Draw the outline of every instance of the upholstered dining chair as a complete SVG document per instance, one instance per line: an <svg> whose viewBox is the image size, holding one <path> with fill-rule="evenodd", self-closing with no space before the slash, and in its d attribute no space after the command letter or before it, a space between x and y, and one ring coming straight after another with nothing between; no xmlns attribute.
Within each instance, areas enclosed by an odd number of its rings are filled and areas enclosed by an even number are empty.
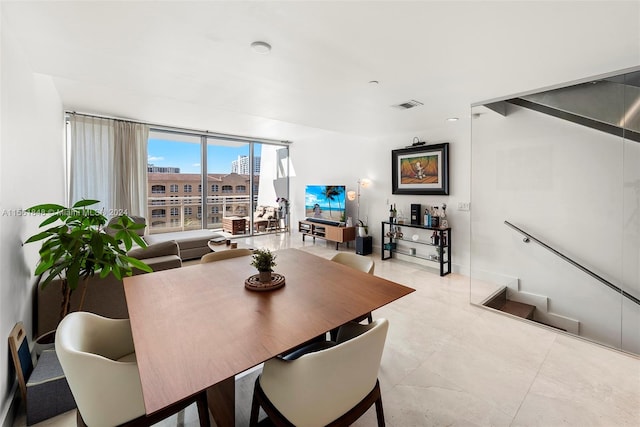
<svg viewBox="0 0 640 427"><path fill-rule="evenodd" d="M82 426L100 427L105 426L149 426L180 411L196 401L201 427L210 427L207 399L205 391L168 407L150 416L146 416L140 380L129 319L111 319L87 312L72 312L61 321L56 332L55 345L57 354L77 405L77 425Z"/></svg>
<svg viewBox="0 0 640 427"><path fill-rule="evenodd" d="M331 261L337 262L341 264L346 265L359 270L370 274L374 274L375 262L370 258L365 256L361 256L353 253L347 252L339 252L332 257Z"/></svg>
<svg viewBox="0 0 640 427"><path fill-rule="evenodd" d="M230 249L216 252L212 252L205 255L201 257L201 263L208 263L231 258L252 255L254 250L242 248L237 248L235 249Z"/></svg>
<svg viewBox="0 0 640 427"><path fill-rule="evenodd" d="M374 274L375 262L371 258L347 252L339 252L332 257L331 261L339 263L356 269L365 273ZM369 324L373 321L371 312L369 312L364 316L353 321L360 322L367 318Z"/></svg>
<svg viewBox="0 0 640 427"><path fill-rule="evenodd" d="M318 426L347 426L352 424L375 403L378 427L385 426L380 387L377 378L389 324L386 319L381 318L370 324L364 325L351 322L340 328L337 342L327 348L303 354L293 360L274 358L265 362L262 373L255 382L250 421L250 426L257 426L259 409L262 407L272 423L277 426L313 427ZM313 350L319 348L316 342L310 345Z"/></svg>

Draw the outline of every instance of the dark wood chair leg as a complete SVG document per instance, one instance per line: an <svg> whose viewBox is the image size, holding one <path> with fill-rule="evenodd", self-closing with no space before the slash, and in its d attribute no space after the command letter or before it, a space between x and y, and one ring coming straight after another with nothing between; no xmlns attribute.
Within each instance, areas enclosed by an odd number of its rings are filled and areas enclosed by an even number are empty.
<svg viewBox="0 0 640 427"><path fill-rule="evenodd" d="M385 427L385 422L383 408L381 395L375 402L376 411L377 419L377 423L378 427Z"/></svg>
<svg viewBox="0 0 640 427"><path fill-rule="evenodd" d="M79 410L77 408L76 410L77 414L76 419L77 427L88 427L84 421Z"/></svg>
<svg viewBox="0 0 640 427"><path fill-rule="evenodd" d="M253 393L251 409L250 420L250 427L256 427L258 423L259 410L260 406L257 398L255 388Z"/></svg>
<svg viewBox="0 0 640 427"><path fill-rule="evenodd" d="M372 314L370 313L372 312L368 313L367 318L369 324L373 323Z"/></svg>
<svg viewBox="0 0 640 427"><path fill-rule="evenodd" d="M206 392L202 392L197 398L197 405L200 422L200 427L211 427L210 421L208 404Z"/></svg>

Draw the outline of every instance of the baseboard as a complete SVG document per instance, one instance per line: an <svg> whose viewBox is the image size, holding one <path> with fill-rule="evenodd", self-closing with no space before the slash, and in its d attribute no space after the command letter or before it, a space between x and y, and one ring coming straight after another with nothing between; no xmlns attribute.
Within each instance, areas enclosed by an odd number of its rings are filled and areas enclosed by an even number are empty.
<svg viewBox="0 0 640 427"><path fill-rule="evenodd" d="M5 414L3 414L4 418L1 427L13 427L19 408L21 402L17 392L17 382L14 383L9 394L12 397L8 406L7 410Z"/></svg>

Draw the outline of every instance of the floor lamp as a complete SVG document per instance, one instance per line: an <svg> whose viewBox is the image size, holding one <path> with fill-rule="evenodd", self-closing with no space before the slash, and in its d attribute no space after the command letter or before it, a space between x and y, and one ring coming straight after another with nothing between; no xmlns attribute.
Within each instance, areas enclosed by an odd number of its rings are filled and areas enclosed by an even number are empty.
<svg viewBox="0 0 640 427"><path fill-rule="evenodd" d="M352 201L357 200L357 213L356 222L360 222L359 214L360 204L360 200L361 188L366 188L370 185L371 181L366 178L362 178L357 181L357 191L352 190L347 192L347 196L348 200Z"/></svg>

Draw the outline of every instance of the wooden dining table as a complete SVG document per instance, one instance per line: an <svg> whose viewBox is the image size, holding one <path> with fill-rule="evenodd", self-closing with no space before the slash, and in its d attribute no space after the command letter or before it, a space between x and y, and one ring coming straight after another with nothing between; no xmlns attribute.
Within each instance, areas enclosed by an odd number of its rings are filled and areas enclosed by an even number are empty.
<svg viewBox="0 0 640 427"><path fill-rule="evenodd" d="M235 376L263 362L410 293L413 289L297 249L276 250L275 272L285 277L285 285L278 289L260 292L245 289L245 279L258 272L250 265L251 257L247 256L128 277L123 280L146 411L149 415L206 389L210 409L218 426L234 426L234 404Z"/></svg>

